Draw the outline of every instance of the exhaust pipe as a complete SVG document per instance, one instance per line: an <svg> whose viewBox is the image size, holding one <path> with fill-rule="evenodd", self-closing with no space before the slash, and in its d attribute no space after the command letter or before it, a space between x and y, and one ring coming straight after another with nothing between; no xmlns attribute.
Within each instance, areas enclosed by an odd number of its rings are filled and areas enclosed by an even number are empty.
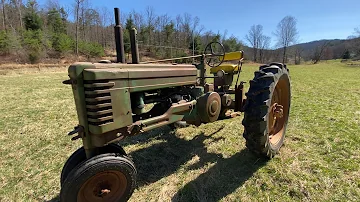
<svg viewBox="0 0 360 202"><path fill-rule="evenodd" d="M123 38L123 32L122 28L120 24L120 13L119 8L114 8L115 16L115 28L114 26L115 36L116 49L117 61L119 63L125 63L124 45Z"/></svg>

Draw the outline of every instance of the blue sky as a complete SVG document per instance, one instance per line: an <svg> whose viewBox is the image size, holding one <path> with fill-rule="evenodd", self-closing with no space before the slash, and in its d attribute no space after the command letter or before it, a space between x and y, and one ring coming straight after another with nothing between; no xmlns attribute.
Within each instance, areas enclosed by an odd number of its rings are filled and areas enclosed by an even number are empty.
<svg viewBox="0 0 360 202"><path fill-rule="evenodd" d="M276 28L278 22L287 15L293 15L298 21L297 26L299 33L299 42L306 42L323 39L343 39L354 33L354 27L360 27L360 0L221 0L179 0L175 1L167 0L89 0L92 6L101 8L105 6L112 10L114 7L118 7L124 12L128 12L135 10L140 12L144 11L147 6L152 6L157 14L167 14L174 17L178 14L182 14L186 12L200 18L200 24L204 25L205 29L223 33L226 29L228 32L228 36L233 35L245 42L244 38L251 25L256 24L260 24L264 26L264 34L271 36L273 45L275 38L272 34ZM61 5L71 6L75 0L58 0ZM41 5L47 0L38 0Z"/></svg>

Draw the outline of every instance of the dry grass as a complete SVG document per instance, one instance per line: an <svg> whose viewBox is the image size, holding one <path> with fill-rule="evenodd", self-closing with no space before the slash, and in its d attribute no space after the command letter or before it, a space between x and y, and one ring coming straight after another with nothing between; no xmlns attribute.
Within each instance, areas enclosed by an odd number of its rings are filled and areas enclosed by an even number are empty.
<svg viewBox="0 0 360 202"><path fill-rule="evenodd" d="M1 65L0 66L0 75L16 75L21 74L36 73L40 73L59 72L66 72L68 67L62 64L24 64L3 64Z"/></svg>
<svg viewBox="0 0 360 202"><path fill-rule="evenodd" d="M245 148L245 142L242 136L243 128L241 124L242 117L220 121L198 127L189 127L172 131L166 127L127 140L121 143L134 160L139 172L139 184L130 201L294 201L358 201L360 197L360 135L360 68L347 66L338 62L329 62L316 65L298 66L291 66L292 92L292 104L290 121L285 144L280 155L270 161L265 161L251 154ZM0 76L0 192L0 201L37 201L58 200L60 171L67 157L81 145L81 141L73 142L65 134L78 124L71 91L69 87L60 83L68 77L64 68L57 71L33 71L20 73L16 72ZM242 80L250 80L257 66L245 64Z"/></svg>

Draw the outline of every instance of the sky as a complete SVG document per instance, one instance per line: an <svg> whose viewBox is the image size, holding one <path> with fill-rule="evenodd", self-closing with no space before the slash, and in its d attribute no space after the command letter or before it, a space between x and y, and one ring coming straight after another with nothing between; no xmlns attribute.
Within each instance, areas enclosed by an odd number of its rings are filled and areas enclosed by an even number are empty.
<svg viewBox="0 0 360 202"><path fill-rule="evenodd" d="M279 21L287 15L291 15L297 19L297 27L299 34L298 40L300 43L324 39L344 39L354 34L354 28L360 27L360 0L221 0L180 0L176 1L168 0L89 0L91 5L96 8L107 7L112 11L114 7L119 7L121 11L127 13L132 11L143 12L147 6L153 7L156 15L168 14L174 18L179 14L187 13L200 18L200 25L204 26L206 31L210 30L216 33L218 32L223 33L226 29L228 37L232 35L245 42L245 36L252 25L257 24L263 25L264 29L264 34L272 38L272 44L275 44L275 37L273 34ZM75 0L57 0L62 5L70 7ZM47 0L38 0L39 4L44 4Z"/></svg>

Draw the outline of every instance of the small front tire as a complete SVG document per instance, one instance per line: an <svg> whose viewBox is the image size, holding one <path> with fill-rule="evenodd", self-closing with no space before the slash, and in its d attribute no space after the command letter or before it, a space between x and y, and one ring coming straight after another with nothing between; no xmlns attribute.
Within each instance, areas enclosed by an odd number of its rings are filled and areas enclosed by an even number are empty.
<svg viewBox="0 0 360 202"><path fill-rule="evenodd" d="M131 197L136 185L136 178L137 172L134 164L130 158L112 153L108 153L99 155L85 161L72 170L64 182L60 194L60 202L86 202L109 201L109 202L126 201Z"/></svg>
<svg viewBox="0 0 360 202"><path fill-rule="evenodd" d="M68 158L63 167L61 174L60 180L60 184L62 185L69 173L78 165L86 160L86 156L85 149L82 147L77 150ZM123 155L127 155L126 154L123 148L119 145L112 143L103 147L98 148L99 152L99 154L111 153L115 153Z"/></svg>

